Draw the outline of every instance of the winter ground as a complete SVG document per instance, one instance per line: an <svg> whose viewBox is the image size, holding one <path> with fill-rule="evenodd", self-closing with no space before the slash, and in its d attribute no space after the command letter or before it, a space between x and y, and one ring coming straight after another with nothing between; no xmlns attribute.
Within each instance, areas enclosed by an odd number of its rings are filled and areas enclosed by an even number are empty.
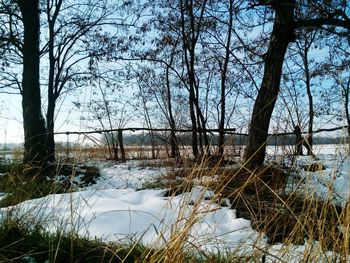
<svg viewBox="0 0 350 263"><path fill-rule="evenodd" d="M167 168L154 168L143 166L137 161L130 161L123 164L116 164L108 163L100 164L101 175L96 184L80 188L75 192L67 194L54 194L38 199L26 201L14 207L0 209L0 217L4 217L10 213L14 216L40 224L49 231L74 231L80 235L93 239L97 238L106 241L123 242L128 243L137 241L147 246L162 248L179 238L185 238L185 249L192 251L197 251L201 250L207 253L218 253L222 254L233 252L239 255L260 255L262 251L269 251L266 255L266 262L276 262L277 258L286 262L299 262L303 257L304 252L312 246L317 248L317 243L300 246L292 246L288 249L282 244L268 245L263 233L259 233L252 229L250 221L236 216L236 211L227 207L223 207L215 202L215 193L199 184L195 185L190 192L170 197L166 195L167 189L143 189L144 185L152 183L167 173ZM310 157L302 156L294 160L285 157L283 161L287 164L293 163L298 179L298 185L292 180L289 186L290 189L297 187L301 190L310 193L316 194L321 197L329 196L344 206L348 197L348 187L350 164L349 156L345 153L345 149L337 147L316 150L318 160L314 161ZM314 172L307 172L302 168L313 162L320 162L324 164L325 170ZM79 184L79 173L74 180ZM274 149L269 149L270 154ZM321 261L318 255L314 255Z"/></svg>

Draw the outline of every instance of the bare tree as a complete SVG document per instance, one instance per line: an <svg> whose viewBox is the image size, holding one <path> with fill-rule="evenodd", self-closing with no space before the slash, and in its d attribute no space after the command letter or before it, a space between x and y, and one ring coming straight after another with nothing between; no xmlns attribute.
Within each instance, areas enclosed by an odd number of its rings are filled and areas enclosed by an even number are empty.
<svg viewBox="0 0 350 263"><path fill-rule="evenodd" d="M207 1L201 1L197 3L192 0L180 0L179 4L180 6L180 11L181 21L180 23L183 46L184 61L187 72L189 96L190 113L192 124L192 151L195 158L199 157L197 134L199 128L203 134L207 147L208 145L208 141L205 129L205 121L199 106L198 98L199 94L198 83L196 78L195 65L196 53L195 51L201 31L203 23L203 19L205 8ZM199 16L196 17L194 8L199 9Z"/></svg>
<svg viewBox="0 0 350 263"><path fill-rule="evenodd" d="M275 14L273 29L271 33L269 46L264 58L265 65L263 78L259 92L254 105L249 130L248 144L246 148L245 157L245 164L248 169L254 169L262 165L264 161L269 127L271 117L276 101L279 90L283 64L288 44L296 40L295 29L307 27L314 28L320 28L325 25L329 25L349 29L350 27L350 20L343 11L346 6L342 5L338 6L333 2L323 7L317 0L313 7L320 8L321 17L295 17L295 9L297 4L302 4L301 1L291 0L284 0L282 1L257 1L258 5L268 6L274 10Z"/></svg>
<svg viewBox="0 0 350 263"><path fill-rule="evenodd" d="M263 164L264 159L269 126L272 113L278 94L282 71L282 67L287 47L290 42L295 40L294 27L294 16L295 0L285 0L271 3L271 7L275 10L275 16L273 29L271 33L270 41L268 49L264 57L265 65L264 73L262 83L257 97L253 109L249 131L248 143L245 154L245 161L247 169L253 169ZM265 5L264 1L261 2Z"/></svg>
<svg viewBox="0 0 350 263"><path fill-rule="evenodd" d="M40 52L39 48L40 30L39 0L19 0L14 2L19 6L23 26L23 46L21 49L23 57L23 65L22 88L21 92L22 97L23 123L25 140L24 147L25 145L24 162L34 165L41 165L45 164L48 156L47 135L44 118L41 111L41 102L40 79L39 70L40 72Z"/></svg>
<svg viewBox="0 0 350 263"><path fill-rule="evenodd" d="M324 105L325 108L334 112L335 116L338 120L342 120L345 114L345 119L347 126L348 138L348 142L350 145L350 112L349 108L350 90L350 62L349 57L350 53L348 50L348 43L343 41L342 37L337 36L331 41L338 44L331 47L329 57L327 62L320 70L322 74L326 73L332 77L333 81L333 85L329 89L329 93L338 94L340 87L341 99L337 95L333 100L335 101L334 110L330 109L331 105ZM339 101L341 101L343 106L345 113L341 110L339 110ZM326 94L330 97L331 94Z"/></svg>
<svg viewBox="0 0 350 263"><path fill-rule="evenodd" d="M45 0L42 4L46 13L46 17L48 36L47 41L41 51L44 58L48 58L49 70L47 80L47 102L46 121L48 140L49 157L53 162L55 158L54 128L56 104L61 94L85 84L91 79L95 79L99 77L94 66L94 60L100 57L107 55L106 51L111 45L111 36L107 33L99 33L105 25L112 27L122 24L122 20L118 21L114 21L111 16L116 13L116 7L109 5L107 1L83 1L79 2L58 0L59 1ZM89 65L86 70L82 70L84 63Z"/></svg>
<svg viewBox="0 0 350 263"><path fill-rule="evenodd" d="M100 56L105 56L106 45L110 44L108 36L100 33L98 29L105 25L113 26L122 20L111 22L110 17L116 9L106 6L107 1L79 3L64 1L42 0L44 1L15 1L3 2L1 7L7 10L1 13L7 16L0 21L6 24L6 34L2 42L11 47L10 51L18 57L18 65L23 59L23 74L21 80L14 74L7 73L11 78L6 80L9 86L19 88L22 98L24 132L25 136L25 151L24 162L29 163L48 162L52 163L55 159L54 125L56 102L62 93L92 78L96 78L91 66L86 70L79 70L79 65L88 64L91 59ZM47 81L48 97L46 116L46 124L41 111L42 106L41 97L40 82ZM45 80L45 72L39 76L39 68L40 60L45 61L46 57L49 65L47 75ZM48 39L42 39L43 47L39 48L40 38L39 34L40 30L48 32ZM39 7L40 3L47 17L40 17ZM14 2L18 6L18 10L11 7ZM17 26L18 21L22 22L23 27ZM97 42L98 48L92 44ZM104 52L98 53L99 48Z"/></svg>
<svg viewBox="0 0 350 263"><path fill-rule="evenodd" d="M225 6L226 10L226 17L215 17L221 26L218 26L218 33L225 35L219 37L219 36L214 35L214 39L221 45L224 52L222 56L219 55L215 57L220 69L220 100L219 104L220 106L218 127L219 131L218 148L219 148L218 152L221 157L224 153L225 135L226 115L226 99L228 91L227 84L228 84L229 64L232 54L231 46L232 42L233 27L234 17L234 11L235 7L234 4L234 0L230 0ZM226 41L221 40L221 37L226 37ZM221 9L220 11L222 14L223 12Z"/></svg>
<svg viewBox="0 0 350 263"><path fill-rule="evenodd" d="M174 56L170 56L169 61L153 61L152 66L158 65L158 68L147 66L140 67L137 73L137 81L139 89L138 97L139 97L144 108L144 115L146 119L146 123L149 128L151 127L151 120L148 108L147 103L153 101L153 109L158 108L160 113L156 116L165 119L165 125L169 126L171 130L170 133L170 157L180 160L180 155L177 136L175 131L178 126L175 119L173 111L173 94L176 89L172 89L171 73L171 69L174 58ZM150 134L152 139L154 137Z"/></svg>
<svg viewBox="0 0 350 263"><path fill-rule="evenodd" d="M307 155L313 155L312 149L313 145L313 135L314 115L315 117L313 98L311 87L312 76L315 76L315 74L312 74L310 67L310 57L309 53L311 48L314 43L317 32L316 30L308 34L305 34L301 41L296 42L299 54L302 60L302 67L304 74L304 81L307 94L309 107L308 134L307 138L306 138L308 146L307 149Z"/></svg>

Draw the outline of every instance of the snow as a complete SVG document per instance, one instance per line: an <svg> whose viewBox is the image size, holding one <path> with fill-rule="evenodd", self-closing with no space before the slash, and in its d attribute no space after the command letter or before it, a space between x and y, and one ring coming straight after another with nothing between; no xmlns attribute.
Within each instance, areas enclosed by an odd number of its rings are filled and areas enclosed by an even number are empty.
<svg viewBox="0 0 350 263"><path fill-rule="evenodd" d="M141 167L139 161L130 161L122 164L107 163L100 166L101 175L96 184L79 188L78 191L66 194L54 194L38 199L26 201L16 206L0 209L0 217L4 218L9 215L16 216L39 224L49 231L54 232L59 231L68 232L73 231L78 234L92 239L97 238L103 241L124 242L137 241L147 246L162 248L166 244L178 237L185 237L185 249L197 251L201 250L212 253L223 253L231 251L244 255L252 255L258 251L269 251L265 262L275 262L278 257L287 262L298 262L303 259L304 252L310 248L308 244L301 246L292 246L288 255L283 252L286 248L283 244L268 245L263 233L259 233L252 228L250 221L236 216L236 211L227 207L222 207L214 202L216 193L202 186L198 180L190 192L186 192L179 195L170 197L166 196L167 189L142 189L145 183L149 183L165 176L167 172L167 168L153 168ZM311 157L303 156L298 157L293 161L300 180L298 190L308 191L321 197L329 195L344 206L348 198L348 176L350 168L350 157L340 150L335 155L325 151L317 154L318 162L325 164L326 170L314 172L309 172L299 168L314 162ZM79 183L79 176L75 180Z"/></svg>
<svg viewBox="0 0 350 263"><path fill-rule="evenodd" d="M226 207L221 207L211 201L202 199L214 194L202 187L196 186L191 193L186 193L173 197L164 197L166 190L152 190L154 189L136 191L130 188L126 189L88 190L76 192L69 194L57 194L34 200L28 200L15 207L2 209L3 214L9 213L13 214L17 212L19 217L24 217L29 221L34 220L48 230L54 232L60 230L73 231L82 236L101 239L105 241L123 241L138 240L144 245L160 247L164 246L164 241L170 241L174 234L185 234L188 238L187 244L196 247L201 247L208 252L217 252L219 247L225 245L233 248L239 246L243 243L252 245L259 238L259 233L253 230L248 220L236 217L235 211ZM190 231L186 234L186 228L190 225Z"/></svg>
<svg viewBox="0 0 350 263"><path fill-rule="evenodd" d="M338 205L345 206L349 198L349 186L350 156L341 151L340 151L335 154L323 153L317 155L317 160L313 160L311 156L298 156L294 161L295 173L298 177L297 189L291 187L291 190L297 190L307 195L313 195L321 199L329 198L334 200ZM324 170L316 171L314 172L306 170L302 168L314 163L319 164L323 164L325 168ZM287 162L287 166L292 164Z"/></svg>
<svg viewBox="0 0 350 263"><path fill-rule="evenodd" d="M161 177L166 175L168 169L164 168L157 168L141 167L139 161L132 160L125 163L116 164L114 163L107 163L100 165L101 176L95 185L92 186L93 189L101 190L106 189L124 189L128 188L135 189L141 189L145 183L150 183Z"/></svg>

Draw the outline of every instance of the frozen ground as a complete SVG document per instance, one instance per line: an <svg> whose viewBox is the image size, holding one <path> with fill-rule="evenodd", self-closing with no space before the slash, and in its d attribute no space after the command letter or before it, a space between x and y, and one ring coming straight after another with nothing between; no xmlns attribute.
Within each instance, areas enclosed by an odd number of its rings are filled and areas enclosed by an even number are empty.
<svg viewBox="0 0 350 263"><path fill-rule="evenodd" d="M313 149L316 155L315 159L309 156L288 157L284 156L284 162L286 166L290 167L290 166L294 167L294 174L298 179L289 186L292 190L297 190L309 196L312 195L316 196L322 199L329 198L333 199L339 205L344 207L349 199L349 189L350 155L349 157L347 146L343 145L318 145ZM313 164L320 167L323 166L323 169L318 171L308 171L308 167Z"/></svg>
<svg viewBox="0 0 350 263"><path fill-rule="evenodd" d="M176 238L183 237L188 241L184 243L186 248L198 251L198 249L208 252L218 253L235 252L239 254L252 254L267 249L271 255L267 255L266 262L276 262L276 257L282 259L286 262L299 262L302 258L304 253L310 246L317 247L317 243L300 246L294 246L285 253L285 248L281 245L268 246L264 235L253 230L249 221L242 218L237 218L235 210L220 206L213 201L215 197L213 192L199 185L193 187L191 192L172 197L166 197L166 189L148 189L140 190L144 183L148 183L166 174L166 168L149 168L141 167L137 161L131 161L124 164L108 164L101 166L101 176L97 184L83 188L76 192L69 194L57 194L38 199L26 201L14 207L5 208L0 210L0 217L10 213L31 222L37 222L50 231L73 231L89 238L96 238L106 241L126 242L137 241L149 246L162 247ZM350 159L343 151L336 151L333 147L333 154L324 151L317 154L318 162L324 163L326 170L315 172L306 172L301 167L315 161L309 157L301 156L295 160L300 178L299 188L324 196L328 194L344 205L348 195L348 178Z"/></svg>
<svg viewBox="0 0 350 263"><path fill-rule="evenodd" d="M167 172L167 168L154 168L145 166L141 166L139 161L132 160L125 163L116 164L112 162L101 164L92 164L99 166L101 172L101 176L96 184L95 184L90 187L86 187L85 190L88 188L94 190L117 189L133 189L137 190L142 188L145 183L149 184L161 177L165 176ZM77 178L78 183L80 178Z"/></svg>
<svg viewBox="0 0 350 263"><path fill-rule="evenodd" d="M338 205L345 207L346 204L349 198L349 182L350 160L349 156L339 155L335 159L334 155L326 154L320 154L317 161L313 161L310 157L304 156L298 157L296 164L297 169L296 173L300 178L295 185L292 186L293 190L297 189L309 195L314 195L323 199L328 198L335 200ZM303 167L306 167L312 163L321 164L325 166L325 169L320 171L314 172L305 171Z"/></svg>

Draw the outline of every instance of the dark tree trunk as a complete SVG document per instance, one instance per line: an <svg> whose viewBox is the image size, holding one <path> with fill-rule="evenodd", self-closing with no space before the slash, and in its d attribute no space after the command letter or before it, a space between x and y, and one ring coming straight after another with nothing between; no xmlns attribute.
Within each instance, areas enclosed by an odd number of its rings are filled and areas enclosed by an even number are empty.
<svg viewBox="0 0 350 263"><path fill-rule="evenodd" d="M169 68L167 65L166 72L166 79L167 99L167 105L169 117L169 122L171 130L170 135L171 156L171 158L174 158L178 160L180 159L180 153L178 145L178 143L175 131L176 127L175 119L174 119L172 107L171 93L169 75Z"/></svg>
<svg viewBox="0 0 350 263"><path fill-rule="evenodd" d="M186 66L188 78L188 82L190 113L192 128L192 152L195 159L198 159L199 155L198 146L198 138L197 140L198 128L205 132L198 124L196 119L201 116L196 115L200 109L198 103L198 91L196 95L196 87L195 64L195 50L197 43L202 24L202 21L206 4L206 1L203 1L200 12L200 16L196 22L196 20L193 8L193 0L183 1L179 1L181 13L181 32L182 36L184 58ZM185 18L185 13L189 16ZM204 132L204 137L206 135ZM204 125L203 118L202 120Z"/></svg>
<svg viewBox="0 0 350 263"><path fill-rule="evenodd" d="M199 149L200 155L202 156L204 155L203 144L203 131L200 120L198 113L198 110L196 110L197 122L198 129L199 129L198 133Z"/></svg>
<svg viewBox="0 0 350 263"><path fill-rule="evenodd" d="M49 68L48 91L48 106L46 115L47 129L48 134L47 135L47 140L48 152L50 161L55 161L55 152L54 129L54 116L56 101L54 93L54 74L55 68L54 45L54 25L50 20L49 27L49 54Z"/></svg>
<svg viewBox="0 0 350 263"><path fill-rule="evenodd" d="M46 162L48 154L47 141L47 134L44 119L41 110L41 99L39 73L40 58L39 53L39 39L40 29L39 6L38 8L39 0L17 0L22 15L24 30L23 61L22 95L23 122L25 142L24 143L25 150L24 155L24 163L40 166Z"/></svg>
<svg viewBox="0 0 350 263"><path fill-rule="evenodd" d="M226 112L225 105L225 96L224 94L226 89L225 87L226 85L225 84L224 75L227 75L223 72L222 71L221 88L221 92L220 111L219 130L218 150L218 152L219 156L223 156L224 152L225 135L224 131L225 125L225 110Z"/></svg>
<svg viewBox="0 0 350 263"><path fill-rule="evenodd" d="M199 134L200 141L200 145L201 155L211 156L210 155L210 148L208 134L206 130L206 120L201 110L198 99L199 95L198 87L196 85L196 93L195 104L197 116L198 127L200 131ZM204 146L206 147L203 147L203 143L204 141Z"/></svg>
<svg viewBox="0 0 350 263"><path fill-rule="evenodd" d="M341 85L343 90L342 91L343 95L345 99L344 103L346 118L347 123L347 127L348 137L347 138L349 146L350 146L350 119L349 104L350 86L350 78L349 78L346 84L346 86Z"/></svg>
<svg viewBox="0 0 350 263"><path fill-rule="evenodd" d="M47 0L47 15L49 30L48 54L49 56L49 67L48 90L48 106L46 114L47 136L48 158L50 162L55 162L55 151L54 128L54 122L56 101L58 96L57 91L57 87L58 83L54 81L55 77L55 64L56 62L54 53L55 33L55 23L63 0L61 0L56 3L57 5L54 12L51 17L50 10L50 4Z"/></svg>
<svg viewBox="0 0 350 263"><path fill-rule="evenodd" d="M119 148L118 141L116 138L115 140L113 135L112 139L113 147L113 159L114 161L118 161L119 159L119 151L118 146Z"/></svg>
<svg viewBox="0 0 350 263"><path fill-rule="evenodd" d="M313 98L311 90L311 83L309 67L308 54L308 49L304 49L304 55L303 60L305 72L306 79L305 80L306 88L309 104L309 118L308 131L308 135L306 143L308 144L307 153L307 155L313 155L312 149L313 145L313 125L314 115Z"/></svg>
<svg viewBox="0 0 350 263"><path fill-rule="evenodd" d="M302 149L304 142L304 137L303 139L301 129L299 125L297 125L294 127L295 141L295 155L303 155L303 149Z"/></svg>
<svg viewBox="0 0 350 263"><path fill-rule="evenodd" d="M265 63L263 79L252 113L247 146L245 153L245 158L244 162L247 168L252 170L262 165L264 161L266 152L266 144L268 136L268 131L271 117L277 98L280 88L280 82L285 54L289 43L295 40L294 29L294 18L295 0L281 0L279 1L271 1L271 4L275 11L275 17L273 29L270 37L270 41L268 49L265 55Z"/></svg>
<svg viewBox="0 0 350 263"><path fill-rule="evenodd" d="M152 159L156 159L156 151L155 138L154 134L152 130L151 129L149 133L150 135L151 143L151 147ZM149 128L152 129L152 127Z"/></svg>
<svg viewBox="0 0 350 263"><path fill-rule="evenodd" d="M192 126L192 153L196 160L197 157L198 159L199 154L198 147L197 130L196 117L194 107L194 92L190 90L189 102L190 108L190 115Z"/></svg>
<svg viewBox="0 0 350 263"><path fill-rule="evenodd" d="M190 99L189 97L190 103L190 114L192 126L192 153L195 159L197 159L199 155L198 146L197 130L196 115L194 110L193 99L194 95L191 94L192 92L190 91Z"/></svg>
<svg viewBox="0 0 350 263"><path fill-rule="evenodd" d="M229 7L229 17L228 26L227 30L228 30L227 40L225 48L225 57L223 65L221 71L221 92L220 97L221 95L220 104L220 112L219 129L219 133L218 150L219 156L223 156L224 152L225 135L224 130L225 126L226 104L226 83L228 66L230 55L230 48L232 31L233 23L233 0L230 0Z"/></svg>
<svg viewBox="0 0 350 263"><path fill-rule="evenodd" d="M171 152L170 155L171 158L175 158L176 160L180 160L180 153L179 149L176 135L174 129L176 128L173 126L171 126L170 139Z"/></svg>
<svg viewBox="0 0 350 263"><path fill-rule="evenodd" d="M54 115L56 102L50 102L50 98L48 102L48 107L46 116L47 126L47 152L48 150L47 160L52 163L55 162L55 149L54 130Z"/></svg>
<svg viewBox="0 0 350 263"><path fill-rule="evenodd" d="M118 138L119 144L121 155L121 160L122 162L126 162L126 158L124 146L123 141L123 134L121 129L119 129L118 132Z"/></svg>
<svg viewBox="0 0 350 263"><path fill-rule="evenodd" d="M198 132L198 128L200 128L200 126L198 126L196 111L196 98L195 85L194 64L194 45L193 44L190 50L189 60L187 56L187 51L185 51L185 58L187 62L188 75L189 79L189 90L190 88L189 94L190 114L192 125L192 149L193 155L196 159L199 157L198 144L198 137L197 139ZM201 145L201 141L200 139L200 143Z"/></svg>

